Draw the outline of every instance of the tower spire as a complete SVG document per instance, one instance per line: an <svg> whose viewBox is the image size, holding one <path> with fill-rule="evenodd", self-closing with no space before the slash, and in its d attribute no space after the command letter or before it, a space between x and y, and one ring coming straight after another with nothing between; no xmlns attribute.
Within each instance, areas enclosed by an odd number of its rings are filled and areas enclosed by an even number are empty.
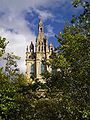
<svg viewBox="0 0 90 120"><path fill-rule="evenodd" d="M44 34L42 33L44 33L44 28L42 18L40 18L38 26L38 33Z"/></svg>
<svg viewBox="0 0 90 120"><path fill-rule="evenodd" d="M38 25L38 29L37 42L38 42L42 41L43 43L44 35L44 28L42 18L40 18Z"/></svg>
<svg viewBox="0 0 90 120"><path fill-rule="evenodd" d="M35 77L35 79L37 79L41 82L45 83L45 80L43 78L42 73L47 70L47 71L51 72L52 70L52 68L46 65L44 65L42 61L45 60L46 62L47 58L48 60L50 56L53 56L53 47L51 43L49 48L48 43L48 39L45 37L44 32L44 27L42 18L39 17L38 28L38 33L36 39L35 50L34 48L34 44L31 42L30 46L27 47L26 52L26 75L29 83L30 81L30 79L33 83L32 78L33 74Z"/></svg>
<svg viewBox="0 0 90 120"><path fill-rule="evenodd" d="M43 26L42 18L40 18L39 25L39 26Z"/></svg>

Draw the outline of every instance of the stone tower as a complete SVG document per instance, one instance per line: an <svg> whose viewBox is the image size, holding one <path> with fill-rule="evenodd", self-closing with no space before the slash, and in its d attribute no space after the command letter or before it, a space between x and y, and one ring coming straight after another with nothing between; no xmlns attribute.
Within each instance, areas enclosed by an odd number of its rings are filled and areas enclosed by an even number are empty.
<svg viewBox="0 0 90 120"><path fill-rule="evenodd" d="M27 45L26 54L26 74L27 78L32 78L33 75L34 77L35 78L39 80L39 81L43 81L42 74L45 70L46 69L50 71L51 71L51 69L44 65L42 61L48 59L49 59L49 58L52 53L54 49L53 45L51 43L49 47L48 45L48 41L44 34L44 28L43 23L41 18L38 25L38 34L36 39L35 50L34 52L34 46L32 42L31 43L29 47Z"/></svg>

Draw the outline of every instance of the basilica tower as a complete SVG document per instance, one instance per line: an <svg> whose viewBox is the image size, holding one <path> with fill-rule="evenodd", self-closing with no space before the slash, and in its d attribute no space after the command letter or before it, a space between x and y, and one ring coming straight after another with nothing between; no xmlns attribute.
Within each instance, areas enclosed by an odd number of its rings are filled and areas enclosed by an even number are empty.
<svg viewBox="0 0 90 120"><path fill-rule="evenodd" d="M29 47L27 45L26 56L26 74L27 78L31 78L32 76L36 77L34 78L37 79L42 82L43 81L42 74L46 69L49 70L47 66L44 65L42 61L48 59L49 59L50 55L51 55L54 48L53 49L53 45L50 44L50 46L48 46L48 41L44 34L44 26L41 18L38 25L38 33L36 38L35 49L35 53L34 50L34 46L32 42L31 43Z"/></svg>

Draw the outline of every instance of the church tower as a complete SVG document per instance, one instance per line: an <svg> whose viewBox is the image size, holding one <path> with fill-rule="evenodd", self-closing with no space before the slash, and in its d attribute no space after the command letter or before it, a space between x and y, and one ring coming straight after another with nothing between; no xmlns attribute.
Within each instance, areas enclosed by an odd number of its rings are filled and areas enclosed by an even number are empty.
<svg viewBox="0 0 90 120"><path fill-rule="evenodd" d="M26 54L26 74L27 78L32 78L33 75L34 77L34 78L39 80L39 81L43 82L42 74L46 69L50 71L50 67L49 69L48 67L44 65L42 61L48 59L49 59L49 58L52 53L52 52L54 49L52 44L51 43L49 47L48 45L48 41L44 34L44 28L43 23L41 18L38 25L38 35L37 33L35 48L35 53L34 50L34 46L32 42L31 43L29 47L29 49L27 45Z"/></svg>

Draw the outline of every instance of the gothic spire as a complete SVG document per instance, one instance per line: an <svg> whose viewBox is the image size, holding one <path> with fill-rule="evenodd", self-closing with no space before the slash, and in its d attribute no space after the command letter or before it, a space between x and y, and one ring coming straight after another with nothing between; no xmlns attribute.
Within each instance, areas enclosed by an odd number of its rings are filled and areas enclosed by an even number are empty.
<svg viewBox="0 0 90 120"><path fill-rule="evenodd" d="M39 45L39 42L41 45L45 37L44 34L44 28L42 18L40 18L38 25L38 34L36 40L37 45Z"/></svg>
<svg viewBox="0 0 90 120"><path fill-rule="evenodd" d="M38 25L39 34L40 33L44 33L44 28L42 19L41 17Z"/></svg>
<svg viewBox="0 0 90 120"><path fill-rule="evenodd" d="M43 26L42 18L40 18L39 25L39 26Z"/></svg>

